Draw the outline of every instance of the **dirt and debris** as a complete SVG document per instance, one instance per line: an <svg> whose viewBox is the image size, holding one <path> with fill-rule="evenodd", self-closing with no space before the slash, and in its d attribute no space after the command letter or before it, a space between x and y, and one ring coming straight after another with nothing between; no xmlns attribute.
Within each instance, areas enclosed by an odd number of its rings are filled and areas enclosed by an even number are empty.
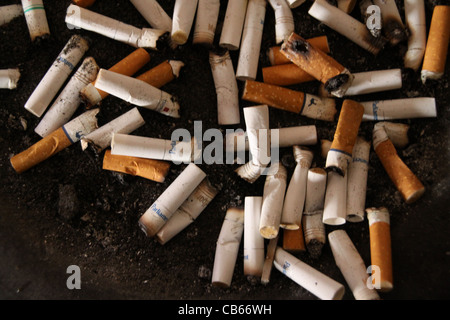
<svg viewBox="0 0 450 320"><path fill-rule="evenodd" d="M217 299L312 300L317 298L273 268L268 285L249 282L244 275L242 254L238 257L231 287L227 289L212 287L211 279L216 243L227 208L243 205L246 196L263 195L264 178L250 184L237 177L234 171L238 165L200 165L211 181L222 185L221 191L195 222L164 246L146 237L137 225L138 219L179 174L185 165L173 165L164 183L157 183L138 177L102 170L103 155L81 150L80 144L73 145L23 174L15 173L9 162L10 157L26 149L41 138L33 132L40 120L22 107L49 67L72 35L79 34L89 37L91 44L86 56L92 56L100 67L107 69L132 52L134 48L88 31L68 29L64 21L66 9L72 1L44 1L51 34L50 38L36 43L31 42L25 20L20 17L1 27L0 68L19 68L22 74L17 90L0 90L0 201L0 297L6 299ZM450 179L448 174L450 126L449 62L443 79L422 84L419 73L403 69L403 88L393 91L356 96L354 100L365 101L413 97L436 97L437 118L400 120L409 125L409 146L397 152L426 187L425 195L414 204L405 205L372 149L370 157L366 206L371 207L385 206L390 210L393 253L394 287L392 292L380 294L383 299L441 299L450 297L450 248L448 202ZM173 49L168 46L150 52L151 60L142 72L168 59L176 59L185 62L179 77L161 89L176 96L181 106L181 119L173 119L146 109L139 109L147 124L135 131L134 135L169 139L173 130L183 127L193 133L194 121L202 121L202 129L217 128L216 94L206 47L192 45L192 34L187 44ZM311 0L293 10L297 33L306 38L327 34L332 57L352 72L398 68L402 68L406 43L385 47L376 57L308 15ZM270 107L270 128L316 124L319 139L333 140L336 123L314 120ZM98 0L89 9L137 27L148 27L147 23L130 2L125 0L111 1ZM353 296L335 263L329 245L325 244L319 258L311 258L307 252L296 254L300 259L344 285L346 289L344 299L352 300ZM326 226L327 233L339 227L347 231L366 264L370 265L369 229L366 221L335 227ZM269 65L266 50L275 44L274 12L267 4L257 80L262 81L261 68ZM134 107L110 95L102 103L98 119L101 126ZM81 270L82 290L67 290L68 265L78 265ZM290 148L280 149L280 157L291 175L295 166ZM318 95L319 82L310 82L288 88ZM222 0L215 40L217 44L228 1ZM315 154L312 166L323 167L325 160L321 155L320 142L313 148ZM370 139L373 122L363 122L360 129L362 135ZM168 14L172 14L175 0L158 1ZM433 6L438 2L426 0L426 15L429 26ZM233 50L230 54L236 69L238 52ZM246 129L242 112L240 125L229 127ZM351 15L362 21L358 8ZM396 1L404 18L402 1ZM240 100L242 108L253 104ZM15 4L21 2L12 0L1 4ZM75 116L86 108L81 105ZM242 93L243 83L239 82L239 88Z"/></svg>

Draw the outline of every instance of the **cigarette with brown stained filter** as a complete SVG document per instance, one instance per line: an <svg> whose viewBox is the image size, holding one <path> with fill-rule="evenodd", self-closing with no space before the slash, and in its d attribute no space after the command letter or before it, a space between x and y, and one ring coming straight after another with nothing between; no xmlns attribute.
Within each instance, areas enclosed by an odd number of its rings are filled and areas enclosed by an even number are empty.
<svg viewBox="0 0 450 320"><path fill-rule="evenodd" d="M293 63L289 63L287 64L283 64L266 67L262 68L263 82L269 84L280 86L288 86L317 80L314 77Z"/></svg>
<svg viewBox="0 0 450 320"><path fill-rule="evenodd" d="M94 4L96 0L72 0L74 3L75 4L81 7L86 8L92 6Z"/></svg>
<svg viewBox="0 0 450 320"><path fill-rule="evenodd" d="M14 4L10 5L0 6L0 26L1 26L8 23L14 19L18 17L23 15L24 13L22 6L23 5L17 4Z"/></svg>
<svg viewBox="0 0 450 320"><path fill-rule="evenodd" d="M443 74L444 74L450 38L450 5L441 5L434 8L429 32L427 42L421 73L421 79L424 84L429 78L435 80L442 78Z"/></svg>
<svg viewBox="0 0 450 320"><path fill-rule="evenodd" d="M158 232L155 236L157 241L161 244L164 245L196 220L199 216L213 200L220 191L220 187L213 185L207 177L206 177L176 211Z"/></svg>
<svg viewBox="0 0 450 320"><path fill-rule="evenodd" d="M373 283L376 289L381 292L390 292L393 288L393 278L392 255L390 227L390 218L388 209L384 207L378 208L373 207L366 209L369 226L370 240L370 249L372 272L373 277L372 281L379 280L378 286L377 288L377 283ZM374 270L376 266L380 269L378 271Z"/></svg>
<svg viewBox="0 0 450 320"><path fill-rule="evenodd" d="M292 33L286 41L281 45L281 52L295 64L324 84L326 90L335 96L340 97L344 96L347 89L351 86L354 77L347 68L346 68L334 59L308 42L300 36L298 34Z"/></svg>
<svg viewBox="0 0 450 320"><path fill-rule="evenodd" d="M334 99L330 98L324 98L278 86L268 84L251 80L246 80L242 96L241 98L245 100L268 105L275 108L299 114L309 118L327 121L333 121L336 113L336 103Z"/></svg>
<svg viewBox="0 0 450 320"><path fill-rule="evenodd" d="M244 208L232 207L227 210L217 241L212 276L212 285L219 287L226 288L230 287L232 280L241 241L244 227Z"/></svg>
<svg viewBox="0 0 450 320"><path fill-rule="evenodd" d="M402 21L398 8L396 4L395 0L388 1L384 0L373 0L373 3L380 8L383 24L383 31L385 36L389 41L391 45L396 45L401 42L406 41L408 37L408 33L406 28Z"/></svg>
<svg viewBox="0 0 450 320"><path fill-rule="evenodd" d="M106 150L103 160L103 169L106 170L118 172L141 177L160 183L164 182L170 168L170 162L157 160L134 157L127 156L113 155L111 154L111 150Z"/></svg>
<svg viewBox="0 0 450 320"><path fill-rule="evenodd" d="M300 222L300 227L297 229L283 229L282 231L283 235L282 244L282 248L287 251L294 254L307 251L306 250L305 242L304 237L304 235L301 223Z"/></svg>
<svg viewBox="0 0 450 320"><path fill-rule="evenodd" d="M383 37L374 37L368 29L366 25L345 12L330 4L325 0L316 0L311 7L308 12L312 16L343 36L352 41L364 49L376 55L383 49L387 41L387 39Z"/></svg>
<svg viewBox="0 0 450 320"><path fill-rule="evenodd" d="M351 161L353 148L356 142L364 111L363 105L353 100L345 99L342 105L337 125L332 144L328 153L325 166L327 170L334 170L345 177L348 165Z"/></svg>
<svg viewBox="0 0 450 320"><path fill-rule="evenodd" d="M37 142L26 150L12 157L10 160L12 166L17 173L22 173L44 161L66 148L79 141L84 136L88 134L97 128L97 120L96 116L100 109L92 109L80 115Z"/></svg>
<svg viewBox="0 0 450 320"><path fill-rule="evenodd" d="M425 187L417 177L403 161L398 155L395 147L387 135L383 126L380 126L373 129L373 145L376 153L388 175L407 204L410 204L418 200L425 192Z"/></svg>
<svg viewBox="0 0 450 320"><path fill-rule="evenodd" d="M126 75L131 76L134 74L146 64L150 61L150 55L146 50L142 48L138 48L130 54L110 68L109 70L117 73ZM84 101L88 104L88 107L94 106L98 104L105 98L109 95L109 94L96 88L95 85L95 80L81 90L81 96Z"/></svg>
<svg viewBox="0 0 450 320"><path fill-rule="evenodd" d="M292 64L292 61L288 58L282 53L280 52L281 46L273 46L268 49L266 54L272 66L276 65L287 64ZM325 34L324 36L320 36L307 39L305 40L313 45L318 49L323 51L325 53L330 53L330 49L327 36Z"/></svg>
<svg viewBox="0 0 450 320"><path fill-rule="evenodd" d="M45 10L44 5L42 0L22 0L22 6L25 17L30 35L32 41L42 38L46 38L50 35L50 31Z"/></svg>

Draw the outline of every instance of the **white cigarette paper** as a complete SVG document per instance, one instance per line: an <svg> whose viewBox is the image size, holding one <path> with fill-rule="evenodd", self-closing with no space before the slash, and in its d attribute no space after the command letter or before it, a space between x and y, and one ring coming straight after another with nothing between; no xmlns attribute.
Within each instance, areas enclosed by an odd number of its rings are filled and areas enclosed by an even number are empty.
<svg viewBox="0 0 450 320"><path fill-rule="evenodd" d="M380 92L388 91L402 88L402 76L401 69L390 69L388 70L380 70L363 72L357 73L353 73L354 79L350 87L346 90L345 96L352 96ZM321 88L322 92L326 92L322 83Z"/></svg>
<svg viewBox="0 0 450 320"><path fill-rule="evenodd" d="M38 38L49 36L50 32L49 27L45 10L42 0L22 0L22 6L25 17L29 31L32 42Z"/></svg>
<svg viewBox="0 0 450 320"><path fill-rule="evenodd" d="M307 125L303 126L298 126L286 127L274 129L270 129L270 135L271 137L273 132L278 135L279 139L278 148L292 147L295 145L309 146L317 144L317 129L315 125ZM232 133L227 133L225 136L225 145L227 151L245 151L249 150L248 136L246 132L237 130Z"/></svg>
<svg viewBox="0 0 450 320"><path fill-rule="evenodd" d="M8 89L12 90L17 88L17 85L21 75L20 70L17 68L9 68L11 69L6 69L0 70L0 89Z"/></svg>
<svg viewBox="0 0 450 320"><path fill-rule="evenodd" d="M181 173L157 199L139 219L139 225L142 231L149 237L154 237L157 233L176 211L187 199L207 175L197 166L193 163L190 163Z"/></svg>
<svg viewBox="0 0 450 320"><path fill-rule="evenodd" d="M36 116L41 117L64 83L72 72L75 67L79 62L89 47L88 41L79 35L73 35L69 40L49 69L46 73L25 104L25 108Z"/></svg>
<svg viewBox="0 0 450 320"><path fill-rule="evenodd" d="M243 109L246 126L246 130L249 141L249 146L253 164L260 167L266 167L270 161L270 140L271 142L269 131L269 113L267 105L258 105L260 106L247 107Z"/></svg>
<svg viewBox="0 0 450 320"><path fill-rule="evenodd" d="M240 123L239 93L233 65L229 52L227 51L223 54L221 54L210 52L209 60L211 68L217 96L217 102L218 124L221 125L231 125Z"/></svg>
<svg viewBox="0 0 450 320"><path fill-rule="evenodd" d="M197 14L194 28L193 39L193 44L201 44L207 46L212 46L214 40L216 28L217 23L219 14L220 6L220 0L198 0Z"/></svg>
<svg viewBox="0 0 450 320"><path fill-rule="evenodd" d="M258 196L254 196L252 197L245 197L244 218L244 244L243 248L244 254L244 275L250 276L261 277L262 275L265 258L264 251L264 240L259 231L259 224L261 215L262 201L262 197Z"/></svg>
<svg viewBox="0 0 450 320"><path fill-rule="evenodd" d="M267 0L270 4L274 11L275 17L275 40L276 44L279 44L289 37L291 33L295 30L294 20L292 12L286 0Z"/></svg>
<svg viewBox="0 0 450 320"><path fill-rule="evenodd" d="M247 10L248 0L229 0L228 2L219 42L219 46L220 46L229 50L238 50L240 46L241 39L243 27Z"/></svg>
<svg viewBox="0 0 450 320"><path fill-rule="evenodd" d="M238 208L229 208L226 213L219 236L217 241L212 276L212 285L222 287L230 287L235 267L240 244L244 227L244 209Z"/></svg>
<svg viewBox="0 0 450 320"><path fill-rule="evenodd" d="M266 11L266 0L249 0L246 13L241 42L236 73L236 79L243 81L248 79L255 80L257 75L263 30Z"/></svg>
<svg viewBox="0 0 450 320"><path fill-rule="evenodd" d="M323 222L324 224L333 225L341 225L345 224L346 220L346 201L347 179L347 175L343 176L338 173L334 171L329 171L327 174L327 185L324 203Z"/></svg>
<svg viewBox="0 0 450 320"><path fill-rule="evenodd" d="M364 113L362 121L377 121L401 119L424 118L433 118L437 116L437 112L435 98L429 97L418 97L416 98L404 98L387 100L359 102L364 106Z"/></svg>
<svg viewBox="0 0 450 320"><path fill-rule="evenodd" d="M268 284L270 280L271 270L272 272L273 262L275 257L275 253L278 246L278 237L275 238L271 239L270 239L267 246L266 255L263 267L263 270L261 278L261 283L264 285Z"/></svg>
<svg viewBox="0 0 450 320"><path fill-rule="evenodd" d="M306 192L304 208L304 213L313 212L319 210L323 210L324 206L324 201L326 189L327 179L327 174L324 168L312 168L308 170Z"/></svg>
<svg viewBox="0 0 450 320"><path fill-rule="evenodd" d="M62 127L66 135L73 144L79 141L85 136L94 131L98 128L97 119L96 117L100 110L99 107L95 109L89 110L83 113L77 117L73 119L67 123Z"/></svg>
<svg viewBox="0 0 450 320"><path fill-rule="evenodd" d="M312 162L313 156L313 152L307 148L298 146L294 146L293 149L294 157L297 164L296 165L287 189L284 201L280 225L283 228L293 230L298 229L301 224L306 194L307 181L308 177L308 172Z"/></svg>
<svg viewBox="0 0 450 320"><path fill-rule="evenodd" d="M73 76L44 116L34 131L42 137L46 136L69 121L81 103L81 99L80 92L85 86L95 80L99 69L93 57L86 58Z"/></svg>
<svg viewBox="0 0 450 320"><path fill-rule="evenodd" d="M290 7L291 9L296 8L303 4L306 0L286 0Z"/></svg>
<svg viewBox="0 0 450 320"><path fill-rule="evenodd" d="M379 295L375 289L370 289L367 284L369 278L364 262L359 253L345 231L343 230L336 230L328 234L329 241L336 264L342 273L356 300L379 300Z"/></svg>
<svg viewBox="0 0 450 320"><path fill-rule="evenodd" d="M184 45L187 41L189 37L193 24L198 5L198 0L176 0L175 2L172 20L172 25L171 38L173 42L179 45Z"/></svg>
<svg viewBox="0 0 450 320"><path fill-rule="evenodd" d="M277 237L279 230L281 217L287 182L287 170L281 163L277 162L271 164L270 168L265 181L263 195L263 200L261 212L261 216L259 229L262 236L266 239L271 239Z"/></svg>
<svg viewBox="0 0 450 320"><path fill-rule="evenodd" d="M347 199L346 203L347 209L347 221L354 222L360 222L364 220L368 172L368 167L371 143L367 141L362 137L358 137L353 149L352 160L349 165L348 169L347 184Z"/></svg>
<svg viewBox="0 0 450 320"><path fill-rule="evenodd" d="M156 0L130 0L130 1L144 18L149 24L153 29L163 30L167 32L171 32L172 26L172 19L164 10L159 4Z"/></svg>
<svg viewBox="0 0 450 320"><path fill-rule="evenodd" d="M322 300L340 300L344 297L345 289L343 285L312 267L302 261L279 247L278 247L275 254L274 264L277 269L289 278Z"/></svg>
<svg viewBox="0 0 450 320"><path fill-rule="evenodd" d="M407 124L390 122L386 121L381 121L383 122L378 122L374 125L374 129L379 128L377 127L383 126L389 138L393 144L397 148L404 148L409 144L409 140L408 133L410 126Z"/></svg>
<svg viewBox="0 0 450 320"><path fill-rule="evenodd" d="M157 49L157 41L167 31L163 30L144 28L141 29L106 16L99 14L87 9L71 4L67 10L65 20L69 28L79 28L99 34L106 37L129 45L136 48L140 47L155 50Z"/></svg>
<svg viewBox="0 0 450 320"><path fill-rule="evenodd" d="M308 12L312 16L334 30L355 43L364 49L376 55L384 46L384 38L382 37L375 38L370 32L365 25L345 12L330 4L325 0L316 0L313 4Z"/></svg>
<svg viewBox="0 0 450 320"><path fill-rule="evenodd" d="M10 5L0 6L0 26L1 26L10 22L14 19L18 17L23 15L24 13L22 6L23 5L17 4L14 4Z"/></svg>
<svg viewBox="0 0 450 320"><path fill-rule="evenodd" d="M105 124L96 130L87 135L81 139L81 144L82 150L87 149L89 145L92 145L97 152L100 152L111 145L112 138L115 133L121 133L125 134L130 133L137 129L145 124L145 122L137 108L134 108L111 121Z"/></svg>
<svg viewBox="0 0 450 320"><path fill-rule="evenodd" d="M150 159L169 161L176 163L188 163L195 160L195 156L194 141L185 142L187 141L175 141L164 139L153 138L137 136L125 134L115 133L112 138L111 145L111 154L116 155L129 156Z"/></svg>
<svg viewBox="0 0 450 320"><path fill-rule="evenodd" d="M409 34L408 43L408 49L404 57L404 64L405 68L410 68L416 71L420 68L424 56L427 38L426 21L424 0L404 0L405 20Z"/></svg>
<svg viewBox="0 0 450 320"><path fill-rule="evenodd" d="M141 80L104 69L100 69L95 83L95 87L127 102L134 105L158 112L169 117L178 118L180 117L179 111L180 107L175 97L170 94L159 89Z"/></svg>
<svg viewBox="0 0 450 320"><path fill-rule="evenodd" d="M197 187L194 191L183 203L157 233L155 237L160 244L165 244L195 221L208 205L215 197L220 190L213 186L206 177Z"/></svg>

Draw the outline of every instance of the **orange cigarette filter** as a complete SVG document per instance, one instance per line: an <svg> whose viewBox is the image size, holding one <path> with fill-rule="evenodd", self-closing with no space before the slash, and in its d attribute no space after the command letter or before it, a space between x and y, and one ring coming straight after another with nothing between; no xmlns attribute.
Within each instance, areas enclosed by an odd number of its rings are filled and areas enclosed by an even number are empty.
<svg viewBox="0 0 450 320"><path fill-rule="evenodd" d="M386 208L382 207L383 208L370 208L366 209L369 224L370 242L371 265L379 268L379 274L377 274L377 270L372 270L373 274L373 281L379 279L380 283L377 289L381 292L390 292L393 288L393 278L392 255L389 212Z"/></svg>
<svg viewBox="0 0 450 320"><path fill-rule="evenodd" d="M425 188L421 182L416 176L402 160L398 155L396 150L390 139L381 142L376 145L374 144L375 151L388 175L402 196L406 203L410 204L419 199L425 193Z"/></svg>
<svg viewBox="0 0 450 320"><path fill-rule="evenodd" d="M62 127L61 127L45 137L24 151L12 157L10 160L12 166L17 173L22 173L56 154L71 145L72 143L67 136Z"/></svg>
<svg viewBox="0 0 450 320"><path fill-rule="evenodd" d="M306 82L315 81L316 79L308 73L293 63L283 64L266 67L262 68L263 81L266 83L281 86L286 86L298 84Z"/></svg>
<svg viewBox="0 0 450 320"><path fill-rule="evenodd" d="M269 48L267 52L267 55L271 64L271 65L292 64L291 60L287 58L284 54L280 52L281 46L274 46L270 48ZM321 36L312 38L306 40L317 48L325 53L330 53L330 48L328 42L327 36Z"/></svg>
<svg viewBox="0 0 450 320"><path fill-rule="evenodd" d="M142 74L137 77L136 78L145 82L157 88L160 88L166 84L170 82L176 78L176 76L169 61L164 61L158 65Z"/></svg>
<svg viewBox="0 0 450 320"><path fill-rule="evenodd" d="M364 112L364 107L360 103L353 100L346 99L343 103L340 113L339 118L334 136L332 143L330 147L331 150L338 150L347 154L352 155L353 148L357 138L359 129L362 119Z"/></svg>
<svg viewBox="0 0 450 320"><path fill-rule="evenodd" d="M264 104L283 110L296 113L301 113L302 110L305 103L305 94L302 92L289 89L252 80L246 80L242 97L245 100L257 103Z"/></svg>
<svg viewBox="0 0 450 320"><path fill-rule="evenodd" d="M306 250L303 232L302 226L299 227L301 228L293 230L283 229L283 249L287 251L292 253L305 252Z"/></svg>
<svg viewBox="0 0 450 320"><path fill-rule="evenodd" d="M138 48L130 54L109 69L111 71L128 76L132 76L146 64L150 61L150 54L146 50L142 48ZM109 94L99 89L95 88L95 81L90 84L91 90L97 91L102 100L108 96ZM89 102L90 101L89 97L85 95L82 90L82 95L84 99Z"/></svg>
<svg viewBox="0 0 450 320"><path fill-rule="evenodd" d="M81 7L86 8L92 6L95 2L97 0L73 0L73 3Z"/></svg>
<svg viewBox="0 0 450 320"><path fill-rule="evenodd" d="M103 169L141 177L158 182L164 182L170 168L170 162L165 161L118 155L112 155L110 150L106 150L103 161Z"/></svg>
<svg viewBox="0 0 450 320"><path fill-rule="evenodd" d="M436 79L442 77L443 73L444 73L450 38L450 6L446 5L438 5L434 9L430 27L422 69L422 73L428 73L430 78Z"/></svg>
<svg viewBox="0 0 450 320"><path fill-rule="evenodd" d="M286 41L282 45L280 50L286 57L303 70L324 84L327 91L339 97L343 96L353 80L353 77L347 69L334 59L308 42L300 36L298 34L292 33Z"/></svg>

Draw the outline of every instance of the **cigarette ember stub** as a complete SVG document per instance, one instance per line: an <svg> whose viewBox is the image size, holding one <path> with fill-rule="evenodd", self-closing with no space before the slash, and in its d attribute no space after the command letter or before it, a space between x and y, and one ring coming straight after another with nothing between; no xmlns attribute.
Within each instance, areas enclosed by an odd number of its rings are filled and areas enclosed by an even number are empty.
<svg viewBox="0 0 450 320"><path fill-rule="evenodd" d="M0 277L1 298L37 298L254 299L393 299L448 298L448 211L446 198L450 189L448 170L449 113L448 4L443 1L374 1L341 1L233 0L73 1L10 1L0 7L0 29L5 38L0 49L0 155L0 197L4 211L0 220L0 265L11 278ZM69 290L61 278L70 262L81 269L82 290ZM369 3L380 7L381 29L369 30L362 8ZM376 212L389 212L389 220L372 221ZM227 162L207 161L224 155L220 147L226 148ZM41 282L43 269L52 283ZM195 134L200 123L200 141ZM175 133L186 132L188 139Z"/></svg>

